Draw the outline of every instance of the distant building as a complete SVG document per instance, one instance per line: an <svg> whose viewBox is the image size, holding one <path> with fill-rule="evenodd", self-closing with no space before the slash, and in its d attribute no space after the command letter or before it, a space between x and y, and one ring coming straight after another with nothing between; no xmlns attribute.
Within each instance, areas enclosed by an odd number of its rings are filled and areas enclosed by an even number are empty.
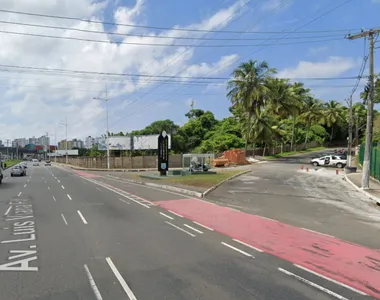
<svg viewBox="0 0 380 300"><path fill-rule="evenodd" d="M34 145L38 144L38 139L34 137L28 139L28 144L36 144Z"/></svg>
<svg viewBox="0 0 380 300"><path fill-rule="evenodd" d="M72 148L76 148L81 149L79 148L84 148L84 144L82 140L78 139L74 139L70 142L72 142Z"/></svg>
<svg viewBox="0 0 380 300"><path fill-rule="evenodd" d="M85 139L85 143L84 147L87 149L91 149L94 146L95 142L95 138L94 138L90 136L89 136Z"/></svg>
<svg viewBox="0 0 380 300"><path fill-rule="evenodd" d="M15 148L25 148L25 146L29 144L29 139L23 138L18 138L13 141L12 142L12 147Z"/></svg>

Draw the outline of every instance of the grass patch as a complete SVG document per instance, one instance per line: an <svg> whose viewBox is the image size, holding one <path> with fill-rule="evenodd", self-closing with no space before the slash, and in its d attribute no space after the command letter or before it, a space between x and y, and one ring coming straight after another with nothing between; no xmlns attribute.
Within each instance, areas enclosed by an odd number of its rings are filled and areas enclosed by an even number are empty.
<svg viewBox="0 0 380 300"><path fill-rule="evenodd" d="M6 163L7 167L7 169L10 168L15 165L23 161L21 160L7 160L9 161L4 161L3 164Z"/></svg>
<svg viewBox="0 0 380 300"><path fill-rule="evenodd" d="M181 185L197 187L204 188L209 188L234 175L242 172L242 170L227 170L225 171L220 171L215 174L190 175L169 177L159 180L160 183L164 183L176 185L176 184ZM146 178L139 178L146 181Z"/></svg>
<svg viewBox="0 0 380 300"><path fill-rule="evenodd" d="M315 148L311 148L304 150L299 151L285 152L274 155L265 156L265 159L274 159L279 158L286 157L298 154L312 152L328 149L327 147L313 147Z"/></svg>

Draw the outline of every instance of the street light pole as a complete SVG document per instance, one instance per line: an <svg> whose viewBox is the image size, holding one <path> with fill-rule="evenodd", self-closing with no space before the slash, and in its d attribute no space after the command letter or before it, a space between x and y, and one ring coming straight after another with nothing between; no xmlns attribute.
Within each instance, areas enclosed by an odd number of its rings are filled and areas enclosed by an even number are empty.
<svg viewBox="0 0 380 300"><path fill-rule="evenodd" d="M105 102L106 114L106 136L107 162L107 168L109 171L110 167L110 158L109 139L109 124L108 117L109 119L108 112L108 93L107 84L105 87L105 98L93 97L93 99L106 101Z"/></svg>
<svg viewBox="0 0 380 300"><path fill-rule="evenodd" d="M348 134L349 132L348 140L347 163L348 167L351 167L352 161L352 154L351 156L352 150L352 140L353 134L352 136L353 120L353 115L352 98L352 94L349 99L349 123Z"/></svg>
<svg viewBox="0 0 380 300"><path fill-rule="evenodd" d="M67 116L65 119L65 136L66 134L65 143L66 159L66 164L68 164L68 142L67 137L68 139L67 129L68 125L67 124Z"/></svg>

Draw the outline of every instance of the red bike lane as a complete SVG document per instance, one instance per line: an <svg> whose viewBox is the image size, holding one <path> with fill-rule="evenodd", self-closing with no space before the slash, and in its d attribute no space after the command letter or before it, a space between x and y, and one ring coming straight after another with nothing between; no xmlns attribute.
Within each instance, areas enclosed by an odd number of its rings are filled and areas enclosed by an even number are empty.
<svg viewBox="0 0 380 300"><path fill-rule="evenodd" d="M276 221L237 211L200 200L194 199L179 199L181 200L160 201L155 203L161 207L179 214L189 219L200 223L232 238L237 239L273 255L345 284L376 298L380 299L380 251L371 249L332 237L308 231Z"/></svg>

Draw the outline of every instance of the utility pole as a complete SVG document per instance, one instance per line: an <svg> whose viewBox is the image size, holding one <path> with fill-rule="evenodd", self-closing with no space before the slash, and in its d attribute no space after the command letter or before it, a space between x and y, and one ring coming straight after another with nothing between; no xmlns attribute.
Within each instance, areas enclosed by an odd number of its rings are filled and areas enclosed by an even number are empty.
<svg viewBox="0 0 380 300"><path fill-rule="evenodd" d="M68 137L67 131L68 133L67 126L68 128L67 120L67 116L65 119L65 136L66 134L65 143L66 159L66 164L68 164L68 139L67 141Z"/></svg>
<svg viewBox="0 0 380 300"><path fill-rule="evenodd" d="M365 146L363 166L362 185L362 189L369 189L370 173L371 152L372 148L373 117L374 99L374 35L380 33L380 29L372 29L367 31L362 31L361 33L353 35L350 34L345 37L351 40L355 40L361 38L369 38L370 43L369 50L369 84L370 84L368 101L367 106L367 120L366 133Z"/></svg>
<svg viewBox="0 0 380 300"><path fill-rule="evenodd" d="M352 95L350 95L349 100L349 118L348 137L348 146L347 163L348 167L351 167L352 161L352 154L351 156L352 150L352 142L353 134L352 136L353 122L353 110L352 99Z"/></svg>
<svg viewBox="0 0 380 300"><path fill-rule="evenodd" d="M110 169L110 159L109 140L109 131L108 112L108 93L107 84L105 87L105 98L95 97L92 98L96 100L101 100L105 101L106 115L106 136L107 162L107 169Z"/></svg>
<svg viewBox="0 0 380 300"><path fill-rule="evenodd" d="M8 139L6 140L7 148L7 159L9 159L9 143L12 142Z"/></svg>

